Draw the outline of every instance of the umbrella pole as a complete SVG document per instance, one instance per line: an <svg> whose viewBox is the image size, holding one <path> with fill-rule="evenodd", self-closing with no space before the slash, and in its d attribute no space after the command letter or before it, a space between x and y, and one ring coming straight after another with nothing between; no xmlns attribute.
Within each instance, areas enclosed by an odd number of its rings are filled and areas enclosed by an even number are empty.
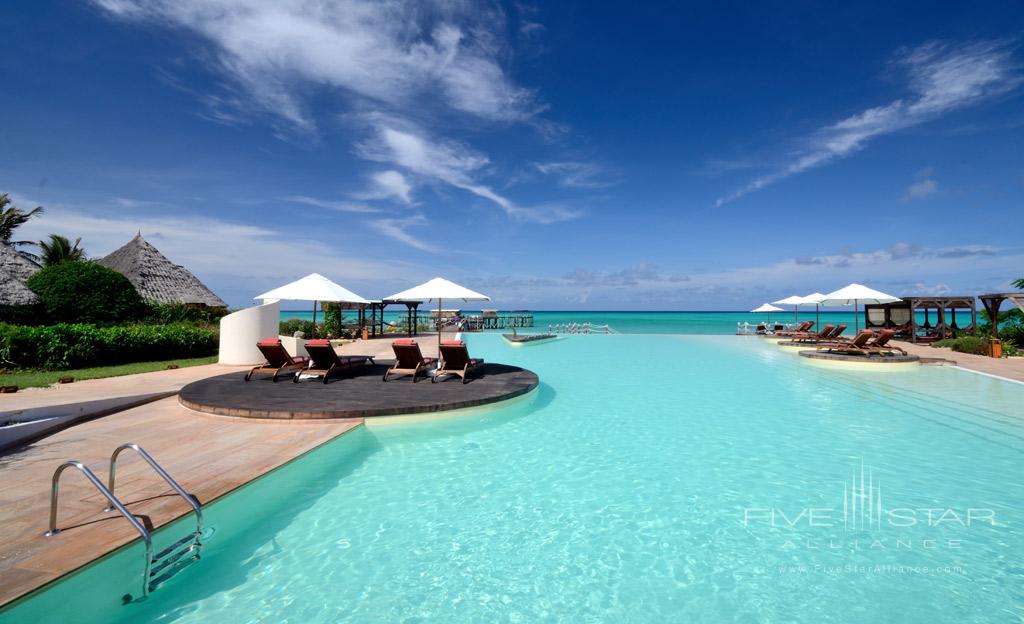
<svg viewBox="0 0 1024 624"><path fill-rule="evenodd" d="M317 302L318 301L314 300L313 313L313 318L312 323L313 321L312 330L312 338L315 338L316 328L316 320Z"/></svg>
<svg viewBox="0 0 1024 624"><path fill-rule="evenodd" d="M858 308L859 310L858 300L855 299L855 334L859 332L859 313Z"/></svg>
<svg viewBox="0 0 1024 624"><path fill-rule="evenodd" d="M438 317L437 321L438 325L438 357L440 360L441 354L440 348L441 344L442 324L443 317L442 314L443 307L442 300L440 297L438 300Z"/></svg>
<svg viewBox="0 0 1024 624"><path fill-rule="evenodd" d="M821 332L820 319L820 304L816 304L816 319L815 324L816 322L817 331Z"/></svg>

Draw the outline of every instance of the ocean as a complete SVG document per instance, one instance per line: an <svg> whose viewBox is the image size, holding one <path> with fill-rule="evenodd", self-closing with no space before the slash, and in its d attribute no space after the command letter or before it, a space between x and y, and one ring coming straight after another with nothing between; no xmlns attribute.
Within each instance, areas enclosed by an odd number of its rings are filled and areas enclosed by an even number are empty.
<svg viewBox="0 0 1024 624"><path fill-rule="evenodd" d="M815 320L815 311L802 309L797 316L791 311L768 314L730 311L673 311L655 312L633 311L533 311L534 325L532 329L524 329L524 333L547 331L550 325L574 323L590 323L600 325L609 325L615 332L631 334L694 334L707 335L736 334L737 324L747 322L754 326L763 321L790 323L807 320ZM817 328L827 324L846 324L852 329L855 325L855 317L852 309L838 311L821 311ZM297 318L310 320L313 314L310 310L300 311L281 311L281 320ZM393 322L404 320L405 314L396 308L386 313L386 320ZM475 314L479 311L465 309L463 314ZM918 323L924 323L924 315L918 315ZM355 313L348 313L347 318L354 321Z"/></svg>

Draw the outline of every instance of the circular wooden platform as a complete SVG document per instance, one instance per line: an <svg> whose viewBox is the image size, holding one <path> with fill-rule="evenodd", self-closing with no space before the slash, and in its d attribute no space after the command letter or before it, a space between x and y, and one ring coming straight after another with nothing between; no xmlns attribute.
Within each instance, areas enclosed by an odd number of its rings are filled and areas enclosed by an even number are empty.
<svg viewBox="0 0 1024 624"><path fill-rule="evenodd" d="M349 378L332 378L327 385L315 380L303 380L296 384L289 376L274 383L269 376L259 376L248 382L243 381L245 373L238 372L205 379L187 385L179 392L179 401L183 406L202 412L230 416L265 419L312 419L355 418L436 412L489 404L522 395L534 389L539 383L538 375L528 370L503 364L484 363L466 385L454 376L433 384L428 377L422 377L414 384L410 376L392 377L385 383L381 378L391 362L383 361L367 367L361 373Z"/></svg>
<svg viewBox="0 0 1024 624"><path fill-rule="evenodd" d="M915 355L903 355L897 354L882 356L875 355L867 356L854 354L834 353L813 350L799 351L800 356L812 359L837 362L846 362L866 364L904 364L908 363L919 362L920 358Z"/></svg>

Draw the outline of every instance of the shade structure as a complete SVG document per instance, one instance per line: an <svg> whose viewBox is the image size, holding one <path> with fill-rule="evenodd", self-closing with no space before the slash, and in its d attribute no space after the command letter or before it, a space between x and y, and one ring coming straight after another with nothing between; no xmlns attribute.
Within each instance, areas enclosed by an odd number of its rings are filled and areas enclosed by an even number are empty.
<svg viewBox="0 0 1024 624"><path fill-rule="evenodd" d="M319 274L313 273L302 278L257 296L254 299L269 300L282 300L313 301L313 316L314 334L316 325L316 310L317 302L321 301L364 304L370 305L370 301L354 293Z"/></svg>
<svg viewBox="0 0 1024 624"><path fill-rule="evenodd" d="M794 305L794 320L797 320L798 316L798 306L804 303L804 298L796 295L794 295L778 301L771 302L771 303L782 305Z"/></svg>
<svg viewBox="0 0 1024 624"><path fill-rule="evenodd" d="M767 312L769 321L771 323L770 312L779 312L784 311L783 309L768 303L765 303L750 312L756 313Z"/></svg>
<svg viewBox="0 0 1024 624"><path fill-rule="evenodd" d="M861 302L866 303L881 304L897 302L901 299L856 283L852 283L845 287L825 295L820 304L825 305L848 305L853 304L855 308L855 331L859 331L859 318L858 307Z"/></svg>
<svg viewBox="0 0 1024 624"><path fill-rule="evenodd" d="M804 297L800 305L815 305L816 309L815 325L816 331L820 331L820 310L821 302L826 296L826 295L816 292Z"/></svg>
<svg viewBox="0 0 1024 624"><path fill-rule="evenodd" d="M489 296L476 292L443 278L437 277L422 284L387 297L388 300L403 301L436 301L437 305L439 321L438 326L438 345L440 353L441 329L441 313L443 300L482 301L491 301Z"/></svg>

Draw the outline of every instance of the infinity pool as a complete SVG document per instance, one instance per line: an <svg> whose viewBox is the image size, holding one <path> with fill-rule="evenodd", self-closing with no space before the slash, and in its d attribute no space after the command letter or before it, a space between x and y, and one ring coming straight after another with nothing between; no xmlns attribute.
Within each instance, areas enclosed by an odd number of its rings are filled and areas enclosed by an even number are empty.
<svg viewBox="0 0 1024 624"><path fill-rule="evenodd" d="M539 373L543 385L532 394L508 405L440 420L372 422L208 507L208 523L215 528L202 559L145 600L122 607L120 597L137 590L141 555L133 548L109 558L2 615L4 621L263 622L916 622L1010 622L1024 619L1024 386L945 367L905 366L895 370L856 370L818 366L761 338L710 336L576 336L514 348L494 334L468 337L473 355L524 366Z"/></svg>

